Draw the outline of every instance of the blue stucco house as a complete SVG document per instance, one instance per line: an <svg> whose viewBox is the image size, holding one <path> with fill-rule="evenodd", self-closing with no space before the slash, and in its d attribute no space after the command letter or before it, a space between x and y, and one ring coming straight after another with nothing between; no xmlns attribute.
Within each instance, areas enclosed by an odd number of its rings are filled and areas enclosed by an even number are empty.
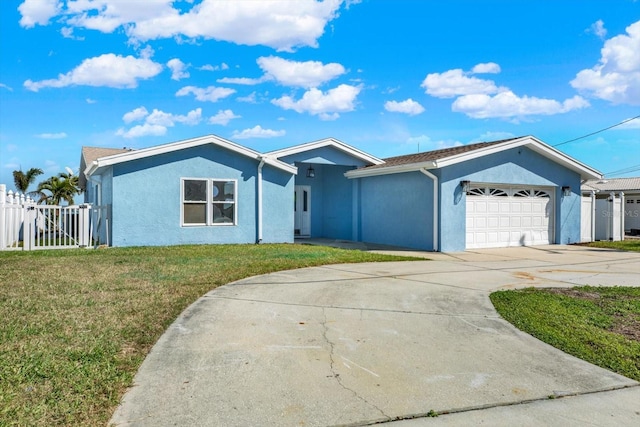
<svg viewBox="0 0 640 427"><path fill-rule="evenodd" d="M109 226L102 228L107 235L104 241L114 246L126 246L265 242L292 242L293 202L295 167L216 136L206 136L138 150L123 150L118 153L92 159L89 155L97 153L84 147L81 165L84 169L85 202L107 206L109 210Z"/></svg>
<svg viewBox="0 0 640 427"><path fill-rule="evenodd" d="M380 159L335 139L329 138L266 153L260 153L216 136L207 136L139 150L114 150L84 146L81 161L81 185L86 189L85 202L108 207L108 227L102 229L110 245L118 246L234 243L293 242L294 238L323 238L369 242L426 250L450 252L476 248L579 242L580 238L580 184L585 179L601 179L600 173L531 136L469 145L385 159Z"/></svg>

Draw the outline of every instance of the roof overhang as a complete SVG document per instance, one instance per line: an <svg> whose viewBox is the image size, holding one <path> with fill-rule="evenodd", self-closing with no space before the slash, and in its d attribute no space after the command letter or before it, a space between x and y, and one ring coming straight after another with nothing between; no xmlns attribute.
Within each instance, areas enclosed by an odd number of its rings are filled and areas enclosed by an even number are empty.
<svg viewBox="0 0 640 427"><path fill-rule="evenodd" d="M84 172L87 176L91 176L106 167L121 163L140 159L194 147L211 144L227 149L231 151L258 161L264 161L264 163L289 173L297 174L297 168L281 161L271 156L263 154L214 135L210 135L202 137L195 138L133 151L129 151L121 154L117 154L96 159L86 168Z"/></svg>
<svg viewBox="0 0 640 427"><path fill-rule="evenodd" d="M367 153L345 143L334 138L327 138L321 140L310 142L279 150L269 152L267 155L276 159L320 148L330 146L366 163L369 163L373 165L379 165L384 163L384 161Z"/></svg>
<svg viewBox="0 0 640 427"><path fill-rule="evenodd" d="M345 176L350 179L355 178L390 174L442 168L500 152L506 150L523 146L580 174L582 180L591 179L602 179L602 174L598 171L580 162L552 147L532 136L526 136L521 138L511 140L455 155L427 162L415 163L388 167L374 168L369 169L364 168L346 172Z"/></svg>

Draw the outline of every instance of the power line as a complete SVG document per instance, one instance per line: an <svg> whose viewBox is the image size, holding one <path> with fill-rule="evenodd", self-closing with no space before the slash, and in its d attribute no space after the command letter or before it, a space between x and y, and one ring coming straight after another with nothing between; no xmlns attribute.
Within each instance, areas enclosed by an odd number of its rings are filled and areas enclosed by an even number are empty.
<svg viewBox="0 0 640 427"><path fill-rule="evenodd" d="M606 176L611 176L620 175L633 172L640 170L640 165L636 165L627 168L607 173L603 174Z"/></svg>
<svg viewBox="0 0 640 427"><path fill-rule="evenodd" d="M637 115L637 116L624 120L618 123L600 130L569 140L553 145L553 147L556 147L562 145L582 139L602 132L621 125L636 119L640 118L640 115Z"/></svg>

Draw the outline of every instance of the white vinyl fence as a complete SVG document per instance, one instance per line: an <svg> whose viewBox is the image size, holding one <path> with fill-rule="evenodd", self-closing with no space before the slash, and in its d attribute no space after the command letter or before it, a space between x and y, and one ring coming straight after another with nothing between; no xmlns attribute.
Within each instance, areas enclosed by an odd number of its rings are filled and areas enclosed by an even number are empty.
<svg viewBox="0 0 640 427"><path fill-rule="evenodd" d="M586 242L603 240L616 241L624 240L625 232L625 197L623 192L616 194L612 192L606 199L597 199L595 193L592 193L588 196L583 195L581 208L581 241Z"/></svg>
<svg viewBox="0 0 640 427"><path fill-rule="evenodd" d="M88 248L103 244L108 244L108 210L103 207L94 207L88 204L69 206L61 206L39 205L29 198L11 191L7 193L5 184L0 184L0 250L23 250L77 248Z"/></svg>

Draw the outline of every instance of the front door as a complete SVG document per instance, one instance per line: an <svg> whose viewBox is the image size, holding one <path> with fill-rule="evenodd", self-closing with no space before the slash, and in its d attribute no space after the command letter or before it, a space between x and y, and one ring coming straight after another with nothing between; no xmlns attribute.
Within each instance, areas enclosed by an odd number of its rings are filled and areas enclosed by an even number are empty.
<svg viewBox="0 0 640 427"><path fill-rule="evenodd" d="M310 219L311 215L311 187L307 185L295 185L294 202L294 237L310 237L311 223Z"/></svg>

